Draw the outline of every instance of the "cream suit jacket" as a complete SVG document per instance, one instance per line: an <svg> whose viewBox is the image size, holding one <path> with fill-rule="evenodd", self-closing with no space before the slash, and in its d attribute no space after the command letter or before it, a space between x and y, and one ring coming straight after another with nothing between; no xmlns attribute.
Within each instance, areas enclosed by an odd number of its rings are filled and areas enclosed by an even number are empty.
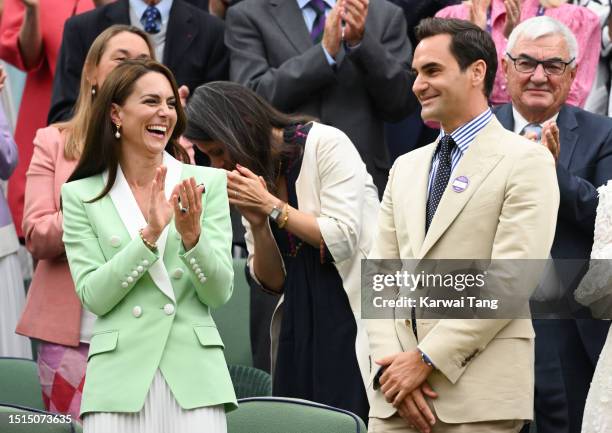
<svg viewBox="0 0 612 433"><path fill-rule="evenodd" d="M428 231L425 235L425 213L428 179L436 142L399 158L392 168L379 215L377 235L369 258L388 259L544 259L548 257L555 231L559 195L553 157L547 149L504 129L494 118L477 136L451 175L451 180L463 175L469 179L469 187L459 194L447 186ZM427 380L440 396L432 401L438 418L447 423L466 423L484 421L532 418L534 381L534 334L530 320L474 319L444 319L440 320L417 320L418 343L409 320L368 320L366 324L373 361L401 351L414 350L417 346L431 358L436 368ZM372 391L372 379L378 370L374 361L368 391L372 394L370 417L387 418L394 414L396 410L386 402L380 390ZM536 285L540 276L532 274L530 284Z"/></svg>

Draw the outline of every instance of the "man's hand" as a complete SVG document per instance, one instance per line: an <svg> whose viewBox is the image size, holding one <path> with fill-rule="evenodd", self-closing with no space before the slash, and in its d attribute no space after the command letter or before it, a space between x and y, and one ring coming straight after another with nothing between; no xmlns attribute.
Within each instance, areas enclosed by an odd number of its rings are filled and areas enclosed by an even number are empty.
<svg viewBox="0 0 612 433"><path fill-rule="evenodd" d="M340 12L340 2L337 2L326 18L324 32L322 40L322 44L327 53L335 59L340 49L342 31L341 27Z"/></svg>
<svg viewBox="0 0 612 433"><path fill-rule="evenodd" d="M421 387L416 389L403 400L397 409L399 414L409 425L414 426L422 433L431 433L431 427L435 424L435 417L425 399L425 396L434 399L439 396L430 386L427 382L424 382Z"/></svg>
<svg viewBox="0 0 612 433"><path fill-rule="evenodd" d="M521 4L520 0L504 0L504 4L506 11L506 20L503 33L507 39L511 33L516 26L520 22L521 10Z"/></svg>
<svg viewBox="0 0 612 433"><path fill-rule="evenodd" d="M344 39L349 47L358 45L363 38L368 11L369 0L342 0L342 18L345 22L344 35Z"/></svg>
<svg viewBox="0 0 612 433"><path fill-rule="evenodd" d="M465 6L469 7L469 21L477 26L482 29L485 30L487 22L487 10L490 5L490 0L469 0L464 2Z"/></svg>
<svg viewBox="0 0 612 433"><path fill-rule="evenodd" d="M553 156L557 163L560 152L560 140L559 129L554 121L550 121L543 125L541 143L549 149Z"/></svg>
<svg viewBox="0 0 612 433"><path fill-rule="evenodd" d="M387 401L397 408L400 404L409 394L422 385L433 370L433 368L422 361L420 350L415 350L408 352L401 352L376 361L376 363L386 368L379 381L381 385L381 389Z"/></svg>

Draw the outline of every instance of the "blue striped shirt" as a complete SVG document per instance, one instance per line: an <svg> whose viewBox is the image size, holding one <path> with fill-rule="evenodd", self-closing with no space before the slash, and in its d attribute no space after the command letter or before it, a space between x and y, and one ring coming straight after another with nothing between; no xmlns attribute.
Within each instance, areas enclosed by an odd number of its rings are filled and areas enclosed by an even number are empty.
<svg viewBox="0 0 612 433"><path fill-rule="evenodd" d="M456 144L451 151L451 176L460 160L468 149L478 133L489 123L493 116L492 110L488 109L467 123L458 128L450 134ZM438 169L439 161L439 151L437 149L433 156L431 166L427 191L429 195L432 184ZM441 138L446 134L441 130L439 138Z"/></svg>

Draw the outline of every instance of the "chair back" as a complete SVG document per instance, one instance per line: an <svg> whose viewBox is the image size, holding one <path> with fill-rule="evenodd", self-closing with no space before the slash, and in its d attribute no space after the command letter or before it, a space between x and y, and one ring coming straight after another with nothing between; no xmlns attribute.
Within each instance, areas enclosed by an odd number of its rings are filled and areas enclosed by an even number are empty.
<svg viewBox="0 0 612 433"><path fill-rule="evenodd" d="M364 433L368 433L365 424L358 416L350 412L340 409L304 400L276 397L256 397L239 400L239 408L227 414L228 433Z"/></svg>
<svg viewBox="0 0 612 433"><path fill-rule="evenodd" d="M45 409L42 398L42 391L39 379L37 366L35 362L29 359L20 358L0 357L0 404L16 405L41 410Z"/></svg>

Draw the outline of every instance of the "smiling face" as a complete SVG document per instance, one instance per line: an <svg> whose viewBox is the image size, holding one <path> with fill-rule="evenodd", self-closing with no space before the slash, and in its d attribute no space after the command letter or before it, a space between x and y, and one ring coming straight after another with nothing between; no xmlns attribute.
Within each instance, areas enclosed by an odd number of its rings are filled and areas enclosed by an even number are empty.
<svg viewBox="0 0 612 433"><path fill-rule="evenodd" d="M502 60L502 66L508 82L508 90L514 106L527 121L540 123L554 116L565 102L578 69L569 65L561 75L546 75L542 65L538 65L534 71L530 73L518 72L510 59L506 55ZM570 60L569 51L566 41L560 34L542 36L534 40L523 38L518 40L510 53L513 58L528 57L539 61L548 60L560 60L566 62Z"/></svg>
<svg viewBox="0 0 612 433"><path fill-rule="evenodd" d="M148 156L158 155L162 153L171 136L177 121L176 106L178 102L171 85L167 78L163 74L156 72L148 72L135 82L132 92L121 107L113 103L111 114L112 122L120 125L122 148Z"/></svg>
<svg viewBox="0 0 612 433"><path fill-rule="evenodd" d="M447 34L441 34L420 40L415 51L412 67L416 77L412 90L420 102L422 107L421 115L424 120L439 121L447 132L453 130L470 119L472 108L474 101L486 102L482 89L482 84L486 67L483 61L478 61L467 67L465 71L461 71L460 66L450 50L451 36Z"/></svg>
<svg viewBox="0 0 612 433"><path fill-rule="evenodd" d="M200 140L190 139L195 144L197 148L208 156L212 167L217 168L221 168L227 170L232 170L235 168L235 164L232 160L226 148L222 144L217 141Z"/></svg>
<svg viewBox="0 0 612 433"><path fill-rule="evenodd" d="M149 47L144 39L140 35L125 31L117 34L108 40L98 64L88 74L88 79L92 86L96 86L101 87L106 78L115 67L121 62L127 59L150 58L152 53L150 52Z"/></svg>

